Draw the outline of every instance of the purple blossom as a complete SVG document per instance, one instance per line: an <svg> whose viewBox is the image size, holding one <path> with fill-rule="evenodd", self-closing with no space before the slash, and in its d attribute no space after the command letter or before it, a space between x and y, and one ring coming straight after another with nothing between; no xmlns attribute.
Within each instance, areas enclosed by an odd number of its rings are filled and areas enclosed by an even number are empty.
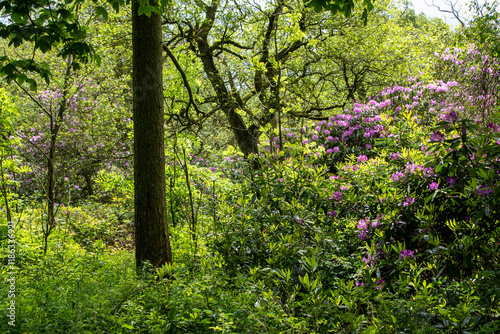
<svg viewBox="0 0 500 334"><path fill-rule="evenodd" d="M410 205L414 203L415 203L415 198L410 197L406 197L406 201L403 203L403 207L404 205L405 207Z"/></svg>
<svg viewBox="0 0 500 334"><path fill-rule="evenodd" d="M482 186L477 190L477 194L481 196L488 196L493 193L493 191L491 187L487 186Z"/></svg>
<svg viewBox="0 0 500 334"><path fill-rule="evenodd" d="M450 122L454 122L458 117L455 111L452 111L448 113L444 116L446 120Z"/></svg>
<svg viewBox="0 0 500 334"><path fill-rule="evenodd" d="M348 130L349 131L345 131L342 136L344 138L352 135L352 131Z"/></svg>
<svg viewBox="0 0 500 334"><path fill-rule="evenodd" d="M458 178L454 176L452 177L447 178L447 182L448 182L450 186L454 186L456 182L458 179Z"/></svg>
<svg viewBox="0 0 500 334"><path fill-rule="evenodd" d="M436 176L436 174L433 167L427 167L429 168L424 168L423 173L424 175L428 177L432 177Z"/></svg>
<svg viewBox="0 0 500 334"><path fill-rule="evenodd" d="M375 132L371 129L367 129L365 133L364 132L364 137L367 138L371 138Z"/></svg>
<svg viewBox="0 0 500 334"><path fill-rule="evenodd" d="M431 190L435 190L439 188L439 184L437 182L433 182L429 185L429 189Z"/></svg>
<svg viewBox="0 0 500 334"><path fill-rule="evenodd" d="M401 154L398 152L394 153L390 153L389 155L389 158L394 161L395 160L397 160L401 158Z"/></svg>
<svg viewBox="0 0 500 334"><path fill-rule="evenodd" d="M358 222L357 226L358 230L358 238L362 240L367 240L369 237L368 232L368 228L367 221L362 219Z"/></svg>
<svg viewBox="0 0 500 334"><path fill-rule="evenodd" d="M401 251L400 255L400 259L406 258L408 257L413 258L414 256L414 251L405 249Z"/></svg>
<svg viewBox="0 0 500 334"><path fill-rule="evenodd" d="M415 164L416 163L407 163L405 171L410 173L413 174L417 172L422 170L423 168L423 166Z"/></svg>
<svg viewBox="0 0 500 334"><path fill-rule="evenodd" d="M491 130L497 131L498 130L498 126L494 123L490 122L491 123L488 123L486 127Z"/></svg>
<svg viewBox="0 0 500 334"><path fill-rule="evenodd" d="M381 290L383 286L383 283L385 283L385 281L386 280L380 279L374 284L378 284L377 285L375 288L378 290Z"/></svg>
<svg viewBox="0 0 500 334"><path fill-rule="evenodd" d="M334 201L338 201L342 199L343 197L343 195L341 191L335 191L332 196L331 199L336 200Z"/></svg>
<svg viewBox="0 0 500 334"><path fill-rule="evenodd" d="M366 262L367 268L369 268L375 264L375 259L372 255L368 254L367 257L363 257L362 260L365 264Z"/></svg>
<svg viewBox="0 0 500 334"><path fill-rule="evenodd" d="M394 182L396 182L400 180L404 177L405 177L405 174L402 172L398 171L398 172L392 174L391 176L391 180Z"/></svg>
<svg viewBox="0 0 500 334"><path fill-rule="evenodd" d="M440 132L438 131L436 132L432 134L431 133L430 140L433 141L442 142L444 140L445 136Z"/></svg>

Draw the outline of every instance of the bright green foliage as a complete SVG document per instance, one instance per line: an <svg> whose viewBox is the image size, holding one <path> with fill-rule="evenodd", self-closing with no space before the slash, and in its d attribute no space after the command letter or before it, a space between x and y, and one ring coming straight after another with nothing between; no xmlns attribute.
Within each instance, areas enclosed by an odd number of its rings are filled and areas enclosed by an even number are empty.
<svg viewBox="0 0 500 334"><path fill-rule="evenodd" d="M15 124L19 122L19 113L13 98L4 88L0 88L0 188L2 199L6 214L5 217L7 221L12 221L12 210L17 204L17 196L16 192L18 185L13 174L21 172L16 155L15 147L18 141L14 134L16 128Z"/></svg>
<svg viewBox="0 0 500 334"><path fill-rule="evenodd" d="M499 5L498 1L486 1L482 3L476 0L470 2L471 10L474 16L469 26L465 27L463 31L466 40L477 44L477 46L487 51L491 56L498 57L500 56L500 41L499 37L500 33L500 14L498 10Z"/></svg>
<svg viewBox="0 0 500 334"><path fill-rule="evenodd" d="M355 1L351 0L336 0L332 1L322 0L305 0L304 3L308 6L312 7L318 12L324 10L328 10L334 15L338 13L342 14L346 17L350 16L355 6ZM363 0L362 5L364 9L363 10L362 17L366 25L368 16L368 12L372 10L374 7L371 0ZM358 3L361 3L361 0L359 0Z"/></svg>

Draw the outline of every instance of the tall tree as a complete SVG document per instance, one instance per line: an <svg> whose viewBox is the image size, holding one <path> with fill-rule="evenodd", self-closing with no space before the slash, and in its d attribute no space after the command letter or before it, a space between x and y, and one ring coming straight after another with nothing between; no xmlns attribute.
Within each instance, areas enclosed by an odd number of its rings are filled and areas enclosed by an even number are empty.
<svg viewBox="0 0 500 334"><path fill-rule="evenodd" d="M164 126L163 92L162 29L161 15L153 11L144 13L138 0L132 2L133 83L134 153L135 229L136 266L140 268L146 260L156 267L172 261L172 257L169 239L169 231L166 219L165 177ZM154 2L152 6L158 5Z"/></svg>

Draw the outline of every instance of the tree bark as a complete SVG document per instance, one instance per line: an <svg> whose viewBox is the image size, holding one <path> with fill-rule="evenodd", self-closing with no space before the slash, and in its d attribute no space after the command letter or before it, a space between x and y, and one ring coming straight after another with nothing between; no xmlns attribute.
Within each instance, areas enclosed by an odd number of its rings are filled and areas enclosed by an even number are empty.
<svg viewBox="0 0 500 334"><path fill-rule="evenodd" d="M197 34L196 43L199 53L200 60L202 61L204 71L216 93L217 98L221 109L224 113L234 135L241 152L246 156L258 153L258 145L259 139L258 128L254 126L247 127L242 116L238 113L238 109L242 107L229 91L225 85L220 72L215 64L213 52L209 42L209 34L214 24L218 8L217 4L214 0L211 6L207 6L205 10L206 14L206 19L202 24Z"/></svg>
<svg viewBox="0 0 500 334"><path fill-rule="evenodd" d="M138 14L139 7L139 0L133 0L132 5L133 78L134 155L134 189L136 265L138 269L148 260L155 268L172 262L172 256L169 238L169 231L166 219L165 167L163 89L162 56L162 31L161 16L153 12L148 16Z"/></svg>

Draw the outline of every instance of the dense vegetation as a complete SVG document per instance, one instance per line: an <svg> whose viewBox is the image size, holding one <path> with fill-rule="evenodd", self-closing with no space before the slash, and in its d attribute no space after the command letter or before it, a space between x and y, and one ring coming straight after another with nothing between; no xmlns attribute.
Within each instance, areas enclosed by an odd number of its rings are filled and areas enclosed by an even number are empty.
<svg viewBox="0 0 500 334"><path fill-rule="evenodd" d="M345 8L313 0L317 13L300 1L265 2L213 1L209 6L200 1L163 4L162 19L164 126L166 240L170 240L173 260L160 265L137 261L134 204L134 108L140 108L132 78L131 12L121 1L57 2L53 8L66 25L50 26L33 38L1 22L3 56L0 70L6 80L0 88L0 155L1 333L496 333L500 331L500 64L498 57L498 15L495 4L471 3L475 16L454 32L440 20L415 14L408 2L381 1ZM45 39L50 29L60 29L67 41ZM35 22L42 22L43 4L37 1ZM150 14L156 10L145 1L139 8ZM12 23L32 18L11 14ZM3 11L10 13L7 4L0 2Z"/></svg>

